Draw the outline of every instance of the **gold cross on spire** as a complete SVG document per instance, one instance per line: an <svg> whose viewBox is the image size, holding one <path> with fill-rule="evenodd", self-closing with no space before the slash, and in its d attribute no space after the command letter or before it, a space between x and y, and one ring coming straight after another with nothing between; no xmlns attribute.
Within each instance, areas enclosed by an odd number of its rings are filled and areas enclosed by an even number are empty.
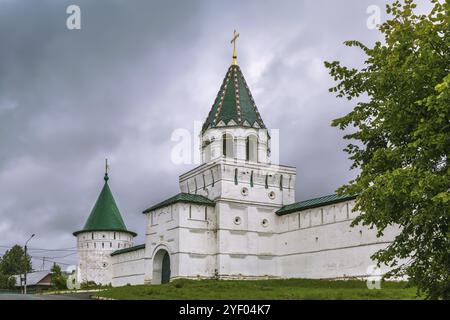
<svg viewBox="0 0 450 320"><path fill-rule="evenodd" d="M232 63L233 65L237 65L237 61L236 46L236 41L239 36L239 32L238 34L236 31L235 29L233 33L233 37L231 41L231 42L233 45L233 58Z"/></svg>

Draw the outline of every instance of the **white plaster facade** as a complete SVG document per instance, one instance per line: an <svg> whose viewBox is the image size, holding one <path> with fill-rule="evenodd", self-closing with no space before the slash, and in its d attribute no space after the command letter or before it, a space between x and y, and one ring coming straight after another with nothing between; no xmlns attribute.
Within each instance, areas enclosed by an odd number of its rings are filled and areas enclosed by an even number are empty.
<svg viewBox="0 0 450 320"><path fill-rule="evenodd" d="M369 257L376 251L382 248L392 241L397 232L395 228L387 229L383 237L377 238L376 232L365 227L350 227L350 223L360 213L352 211L355 200L346 201L279 216L275 212L283 205L293 202L295 171L288 167L278 167L279 171L273 173L267 190L261 180L260 174L254 173L254 187L250 187L248 180L248 172L252 169L258 170L257 165L234 162L224 158L221 158L196 168L180 177L180 187L182 191L186 190L188 181L205 174L206 188L198 185L198 193L215 200L215 207L185 203L178 203L147 213L146 270L145 283L153 283L153 257L161 247L168 252L171 259L171 279L182 278L261 279L270 278L332 278L367 277L367 268L375 263ZM283 190L280 190L279 179L281 175L292 178L283 179ZM234 183L234 169L238 168L238 184ZM247 196L241 195L242 188L248 188ZM213 175L216 180L213 187L210 179ZM268 197L270 192L275 192L275 198ZM264 165L260 170L266 170L271 166Z"/></svg>

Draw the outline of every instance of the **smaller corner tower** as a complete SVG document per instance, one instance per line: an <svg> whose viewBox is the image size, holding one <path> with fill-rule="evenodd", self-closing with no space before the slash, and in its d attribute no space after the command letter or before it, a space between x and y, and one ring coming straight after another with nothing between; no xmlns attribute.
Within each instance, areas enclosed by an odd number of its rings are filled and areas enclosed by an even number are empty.
<svg viewBox="0 0 450 320"><path fill-rule="evenodd" d="M109 178L107 160L104 178L104 184L99 196L83 228L73 233L77 238L78 263L77 266L77 279L78 283L91 282L98 284L106 285L112 282L111 253L117 250L133 246L133 239L137 234L127 229L108 184Z"/></svg>

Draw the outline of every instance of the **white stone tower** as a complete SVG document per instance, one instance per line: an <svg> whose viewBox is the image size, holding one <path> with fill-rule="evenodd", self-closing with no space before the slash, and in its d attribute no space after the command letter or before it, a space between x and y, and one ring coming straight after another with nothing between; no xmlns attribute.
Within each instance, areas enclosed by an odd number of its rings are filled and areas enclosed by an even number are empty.
<svg viewBox="0 0 450 320"><path fill-rule="evenodd" d="M254 274L261 277L270 274L277 274L274 251L272 247L273 237L276 232L274 212L282 206L295 203L295 188L296 168L271 163L270 156L271 138L258 110L241 70L236 61L236 53L233 49L233 62L227 72L210 112L203 125L200 140L202 165L180 176L179 180L181 192L204 196L215 202L216 232L216 276L220 278L235 278L242 274ZM241 259L238 264L230 260L230 256Z"/></svg>
<svg viewBox="0 0 450 320"><path fill-rule="evenodd" d="M72 234L77 237L78 258L77 273L76 279L78 283L93 282L97 284L107 285L112 282L112 278L111 253L116 250L131 247L136 233L127 230L108 184L108 173L106 172L104 178L104 186L82 230L77 231Z"/></svg>

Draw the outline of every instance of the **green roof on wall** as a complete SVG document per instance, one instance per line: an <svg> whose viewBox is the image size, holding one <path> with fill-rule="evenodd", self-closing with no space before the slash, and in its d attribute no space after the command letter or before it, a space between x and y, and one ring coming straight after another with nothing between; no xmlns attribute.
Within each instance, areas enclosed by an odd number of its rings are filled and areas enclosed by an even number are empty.
<svg viewBox="0 0 450 320"><path fill-rule="evenodd" d="M130 252L136 251L141 249L145 249L146 244L139 244L141 245L137 245L127 248L120 249L115 251L111 253L111 257L112 256L125 253Z"/></svg>
<svg viewBox="0 0 450 320"><path fill-rule="evenodd" d="M154 210L173 204L178 202L182 202L191 203L210 206L214 206L215 202L203 196L194 194L184 193L180 193L176 195L153 206L143 211L143 213L147 213Z"/></svg>
<svg viewBox="0 0 450 320"><path fill-rule="evenodd" d="M311 199L298 202L284 206L275 213L278 215L282 215L291 213L305 210L318 207L332 204L350 200L357 198L355 195L340 195L334 194L330 195Z"/></svg>

